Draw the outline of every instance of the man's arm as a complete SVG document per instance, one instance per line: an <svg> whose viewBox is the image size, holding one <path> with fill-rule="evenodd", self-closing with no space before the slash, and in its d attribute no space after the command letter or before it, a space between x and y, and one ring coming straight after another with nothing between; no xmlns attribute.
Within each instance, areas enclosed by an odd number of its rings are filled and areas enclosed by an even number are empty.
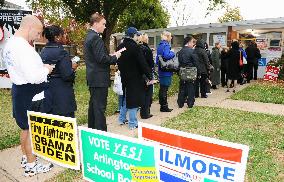
<svg viewBox="0 0 284 182"><path fill-rule="evenodd" d="M92 48L95 60L97 62L101 64L116 64L117 60L117 57L115 55L111 56L108 53L105 47L103 40L99 37L95 37L92 42Z"/></svg>

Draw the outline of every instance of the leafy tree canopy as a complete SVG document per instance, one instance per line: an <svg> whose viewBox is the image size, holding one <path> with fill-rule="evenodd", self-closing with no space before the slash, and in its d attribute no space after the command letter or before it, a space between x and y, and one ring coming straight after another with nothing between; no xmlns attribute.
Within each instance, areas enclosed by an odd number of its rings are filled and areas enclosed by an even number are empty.
<svg viewBox="0 0 284 182"><path fill-rule="evenodd" d="M218 17L218 21L221 23L226 22L236 21L240 21L244 19L243 18L240 13L240 9L239 7L235 7L233 8L227 5L226 7L226 11L223 16L222 15L219 19Z"/></svg>

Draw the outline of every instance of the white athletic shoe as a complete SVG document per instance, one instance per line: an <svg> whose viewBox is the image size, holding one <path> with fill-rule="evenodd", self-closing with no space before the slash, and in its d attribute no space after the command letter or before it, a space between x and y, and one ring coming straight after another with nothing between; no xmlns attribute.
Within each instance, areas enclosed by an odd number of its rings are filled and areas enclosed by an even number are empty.
<svg viewBox="0 0 284 182"><path fill-rule="evenodd" d="M26 166L24 174L24 176L28 177L28 176L30 177L40 173L45 173L50 171L54 166L52 163L50 163L46 165L44 165L40 163L36 163L32 168L30 168L27 166Z"/></svg>
<svg viewBox="0 0 284 182"><path fill-rule="evenodd" d="M22 156L21 162L21 166L22 168L26 168L27 162L27 157ZM36 161L34 162L38 163L39 159L36 155Z"/></svg>

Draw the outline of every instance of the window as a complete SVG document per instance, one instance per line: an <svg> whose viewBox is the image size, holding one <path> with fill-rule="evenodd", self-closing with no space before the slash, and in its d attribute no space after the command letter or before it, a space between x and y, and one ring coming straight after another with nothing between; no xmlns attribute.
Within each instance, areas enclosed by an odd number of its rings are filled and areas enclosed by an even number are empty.
<svg viewBox="0 0 284 182"><path fill-rule="evenodd" d="M173 35L172 43L172 47L183 47L183 45L184 35Z"/></svg>
<svg viewBox="0 0 284 182"><path fill-rule="evenodd" d="M218 40L221 44L221 45L225 46L226 44L226 34L225 32L221 32L219 33L210 33L209 40L209 46L214 46L214 45Z"/></svg>
<svg viewBox="0 0 284 182"><path fill-rule="evenodd" d="M150 47L154 47L154 37L149 37L149 43L148 43Z"/></svg>
<svg viewBox="0 0 284 182"><path fill-rule="evenodd" d="M160 43L161 41L161 36L156 36L156 46L157 48Z"/></svg>
<svg viewBox="0 0 284 182"><path fill-rule="evenodd" d="M273 39L271 40L270 41L270 47L280 47L280 39Z"/></svg>
<svg viewBox="0 0 284 182"><path fill-rule="evenodd" d="M201 33L197 34L187 34L187 36L191 36L195 39L197 39L195 40L201 39L207 42L207 33Z"/></svg>

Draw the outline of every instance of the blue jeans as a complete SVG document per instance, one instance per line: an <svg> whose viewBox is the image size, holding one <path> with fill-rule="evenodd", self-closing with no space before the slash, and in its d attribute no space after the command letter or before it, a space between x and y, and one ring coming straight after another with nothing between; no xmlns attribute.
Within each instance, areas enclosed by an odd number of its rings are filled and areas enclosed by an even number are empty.
<svg viewBox="0 0 284 182"><path fill-rule="evenodd" d="M123 95L118 95L118 110L119 112L121 108L123 103Z"/></svg>
<svg viewBox="0 0 284 182"><path fill-rule="evenodd" d="M128 109L126 107L126 98L124 98L123 103L123 105L120 110L119 119L119 124L123 124L123 123L126 119L127 110L129 113L129 128L132 128L138 125L137 114L137 112L138 108L134 108Z"/></svg>

